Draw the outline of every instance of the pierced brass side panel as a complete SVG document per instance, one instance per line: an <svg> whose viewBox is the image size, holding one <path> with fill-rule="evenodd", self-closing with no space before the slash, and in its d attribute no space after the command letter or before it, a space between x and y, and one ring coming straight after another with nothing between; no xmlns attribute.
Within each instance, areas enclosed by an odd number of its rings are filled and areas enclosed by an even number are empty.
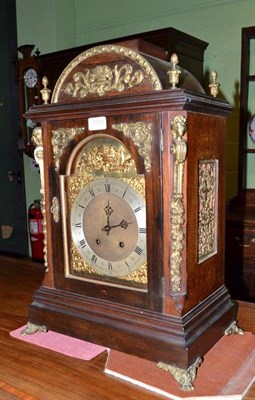
<svg viewBox="0 0 255 400"><path fill-rule="evenodd" d="M218 202L218 160L201 160L199 163L199 186L198 191L199 213L198 222L199 220L198 231L198 258L200 263L217 253L217 238Z"/></svg>

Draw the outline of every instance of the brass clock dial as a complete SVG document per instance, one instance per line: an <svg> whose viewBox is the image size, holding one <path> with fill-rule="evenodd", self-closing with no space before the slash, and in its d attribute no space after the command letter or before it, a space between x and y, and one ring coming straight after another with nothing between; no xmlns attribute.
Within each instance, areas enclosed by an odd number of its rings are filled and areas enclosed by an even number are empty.
<svg viewBox="0 0 255 400"><path fill-rule="evenodd" d="M103 178L101 179L96 179L86 185L76 198L73 204L71 212L71 229L73 241L83 259L97 272L110 277L122 277L131 273L137 269L146 259L146 215L145 202L134 189L125 182L119 179L113 178Z"/></svg>

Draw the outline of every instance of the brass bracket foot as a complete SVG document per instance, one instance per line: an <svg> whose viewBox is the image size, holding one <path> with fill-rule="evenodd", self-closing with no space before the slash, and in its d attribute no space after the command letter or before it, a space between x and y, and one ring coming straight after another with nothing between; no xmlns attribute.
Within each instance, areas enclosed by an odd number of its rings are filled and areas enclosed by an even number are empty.
<svg viewBox="0 0 255 400"><path fill-rule="evenodd" d="M28 322L26 327L21 333L22 336L29 335L33 334L37 332L42 332L46 333L47 332L47 328L44 326L42 326L36 325L30 322Z"/></svg>
<svg viewBox="0 0 255 400"><path fill-rule="evenodd" d="M244 335L244 331L240 328L238 326L236 321L235 321L224 331L226 332L224 332L226 336L229 336L231 334L239 334Z"/></svg>
<svg viewBox="0 0 255 400"><path fill-rule="evenodd" d="M202 358L198 358L187 370L179 368L175 366L169 365L162 362L160 362L156 365L160 368L170 373L173 377L180 385L180 389L184 391L189 391L194 389L193 383L196 377L197 373L197 368L201 365L202 361Z"/></svg>

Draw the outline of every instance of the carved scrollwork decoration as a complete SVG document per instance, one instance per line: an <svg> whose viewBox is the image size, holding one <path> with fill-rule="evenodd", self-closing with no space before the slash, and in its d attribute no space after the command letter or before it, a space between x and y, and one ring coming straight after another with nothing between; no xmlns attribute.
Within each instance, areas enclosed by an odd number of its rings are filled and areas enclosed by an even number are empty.
<svg viewBox="0 0 255 400"><path fill-rule="evenodd" d="M125 64L121 66L116 65L112 68L107 65L100 65L90 70L86 69L82 72L77 72L72 76L72 81L67 84L64 90L65 93L73 97L83 98L90 94L96 94L100 96L103 96L112 91L122 92L126 89L139 85L143 81L145 76L142 70L134 71L133 67L129 64Z"/></svg>
<svg viewBox="0 0 255 400"><path fill-rule="evenodd" d="M186 118L182 116L176 116L171 121L171 129L173 140L171 147L171 152L174 157L174 184L170 210L171 232L171 246L170 265L172 288L175 293L181 290L181 274L182 254L184 246L183 241L185 236L183 226L185 221L184 218L185 211L183 197L183 188L184 168L187 152L187 144L183 137L187 130Z"/></svg>
<svg viewBox="0 0 255 400"><path fill-rule="evenodd" d="M39 166L40 173L41 187L40 192L42 196L41 205L41 209L43 217L43 224L44 244L44 264L47 268L48 263L47 256L47 232L46 221L45 200L45 194L44 173L44 163L43 152L42 133L42 129L41 127L37 127L33 129L32 140L32 141L35 146L34 155L35 159Z"/></svg>
<svg viewBox="0 0 255 400"><path fill-rule="evenodd" d="M74 136L83 132L85 128L84 127L81 127L77 128L58 128L57 130L53 130L52 133L52 145L53 149L55 166L55 170L58 171L59 169L59 162L65 148L69 142Z"/></svg>
<svg viewBox="0 0 255 400"><path fill-rule="evenodd" d="M112 128L117 130L123 132L126 137L131 138L134 144L138 147L138 151L141 157L143 157L146 171L150 173L151 167L151 153L152 131L152 123L137 122L135 123L126 123L116 124L112 125Z"/></svg>

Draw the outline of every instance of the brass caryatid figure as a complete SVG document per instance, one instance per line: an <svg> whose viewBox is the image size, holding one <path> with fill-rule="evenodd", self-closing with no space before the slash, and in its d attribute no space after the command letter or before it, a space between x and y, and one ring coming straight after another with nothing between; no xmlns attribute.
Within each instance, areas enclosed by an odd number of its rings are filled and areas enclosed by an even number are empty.
<svg viewBox="0 0 255 400"><path fill-rule="evenodd" d="M183 137L187 129L186 118L183 116L176 116L171 121L171 129L173 140L171 148L171 152L174 157L174 186L171 201L171 248L170 263L172 287L173 291L176 292L180 291L181 287L181 275L182 253L184 247L183 242L185 236L183 228L185 211L183 197L184 164L186 159L187 151L187 144Z"/></svg>

